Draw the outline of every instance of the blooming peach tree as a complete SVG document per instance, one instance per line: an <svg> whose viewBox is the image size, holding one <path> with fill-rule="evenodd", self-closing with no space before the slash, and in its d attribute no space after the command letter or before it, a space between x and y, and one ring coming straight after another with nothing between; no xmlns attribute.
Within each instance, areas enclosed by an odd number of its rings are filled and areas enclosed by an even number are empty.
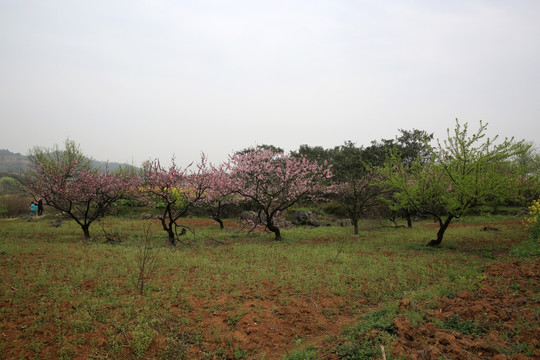
<svg viewBox="0 0 540 360"><path fill-rule="evenodd" d="M110 172L107 170L103 172L92 168L90 160L84 156L76 144L69 140L65 142L65 149L61 150L57 147L51 150L36 148L29 153L29 167L22 177L23 187L36 198L40 197L44 200L44 204L56 209L75 220L81 227L86 238L90 237L89 227L96 220L104 216L113 204L119 200L129 196L135 191L137 182L133 174L125 171Z"/></svg>
<svg viewBox="0 0 540 360"><path fill-rule="evenodd" d="M144 163L141 173L141 183L140 187L142 195L151 204L162 210L160 218L163 230L167 232L170 244L174 246L178 237L177 229L182 226L177 223L178 219L186 215L189 209L204 198L212 183L211 172L207 164L207 159L203 153L200 163L198 163L194 171L188 171L192 164L184 168L176 165L174 157L171 161L171 165L167 168L162 166L159 160L148 161Z"/></svg>
<svg viewBox="0 0 540 360"><path fill-rule="evenodd" d="M294 157L270 150L252 148L230 156L228 167L227 187L234 193L239 195L243 199L253 203L260 219L267 229L275 234L275 240L282 240L281 231L275 223L275 219L278 214L292 206L304 197L316 194L323 190L327 179L331 178L330 166L326 163L320 164L305 157Z"/></svg>
<svg viewBox="0 0 540 360"><path fill-rule="evenodd" d="M240 201L240 197L232 191L229 185L229 180L230 174L227 172L225 164L219 167L210 166L210 172L207 173L207 180L209 181L210 185L205 194L197 204L197 206L206 210L210 213L212 219L218 223L221 229L224 229L223 216L225 208L230 205L237 205Z"/></svg>

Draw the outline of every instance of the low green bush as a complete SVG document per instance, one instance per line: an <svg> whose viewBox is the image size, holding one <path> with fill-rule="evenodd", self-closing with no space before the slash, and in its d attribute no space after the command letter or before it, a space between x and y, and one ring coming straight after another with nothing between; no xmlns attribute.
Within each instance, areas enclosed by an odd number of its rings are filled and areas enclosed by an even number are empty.
<svg viewBox="0 0 540 360"><path fill-rule="evenodd" d="M33 200L31 197L24 195L8 194L10 195L6 195L0 196L0 217L5 218L17 217L25 215L29 215L29 208L30 204Z"/></svg>

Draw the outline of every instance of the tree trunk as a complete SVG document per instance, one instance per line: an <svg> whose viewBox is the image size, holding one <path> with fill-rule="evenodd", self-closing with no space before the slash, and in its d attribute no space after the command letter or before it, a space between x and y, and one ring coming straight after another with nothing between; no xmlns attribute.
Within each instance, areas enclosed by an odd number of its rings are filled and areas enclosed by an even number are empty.
<svg viewBox="0 0 540 360"><path fill-rule="evenodd" d="M407 210L406 209L405 216L405 217L407 221L407 226L408 228L412 228L412 220L411 213Z"/></svg>
<svg viewBox="0 0 540 360"><path fill-rule="evenodd" d="M266 226L267 226L268 230L272 231L275 235L275 240L278 241L282 240L282 239L279 228L272 223L270 222L268 222Z"/></svg>
<svg viewBox="0 0 540 360"><path fill-rule="evenodd" d="M217 216L213 216L213 220L214 220L219 223L220 227L220 229L224 229L224 225L222 220Z"/></svg>
<svg viewBox="0 0 540 360"><path fill-rule="evenodd" d="M166 212L160 219L162 226L164 231L166 231L168 235L168 239L171 245L174 246L176 245L175 240L176 240L175 235L173 229L172 223L170 223L168 227L165 216Z"/></svg>
<svg viewBox="0 0 540 360"><path fill-rule="evenodd" d="M88 239L90 238L89 228L89 224L83 224L85 225L81 225L81 227L84 233L85 238Z"/></svg>
<svg viewBox="0 0 540 360"><path fill-rule="evenodd" d="M354 229L354 235L358 235L359 231L359 227L358 225L359 219L355 217L351 218Z"/></svg>
<svg viewBox="0 0 540 360"><path fill-rule="evenodd" d="M221 217L222 210L221 212L222 206L221 201L218 201L218 205L217 210L212 217L213 217L214 220L219 223L220 227L220 229L224 229L224 225L222 220Z"/></svg>
<svg viewBox="0 0 540 360"><path fill-rule="evenodd" d="M454 216L450 214L443 223L441 218L439 221L440 227L437 233L437 238L434 240L432 240L426 245L431 246L439 246L442 241L445 232Z"/></svg>
<svg viewBox="0 0 540 360"><path fill-rule="evenodd" d="M172 229L172 226L167 229L168 237L169 241L172 246L176 246L176 240L175 235Z"/></svg>

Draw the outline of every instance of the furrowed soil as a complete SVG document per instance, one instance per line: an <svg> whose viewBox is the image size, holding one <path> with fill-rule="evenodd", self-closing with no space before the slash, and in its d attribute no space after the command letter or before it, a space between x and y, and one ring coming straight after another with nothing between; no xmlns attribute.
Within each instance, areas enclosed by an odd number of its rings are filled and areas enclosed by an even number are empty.
<svg viewBox="0 0 540 360"><path fill-rule="evenodd" d="M484 272L485 277L479 289L473 293L466 290L460 292L453 298L442 297L435 309L428 311L426 322L419 326L414 327L405 315L395 319L397 335L392 351L393 355L404 355L410 359L540 359L540 307L539 286L540 262L524 263L515 261L494 264L487 267ZM400 310L404 312L414 306L407 298L400 301Z"/></svg>
<svg viewBox="0 0 540 360"><path fill-rule="evenodd" d="M0 251L0 359L280 359L301 349L316 349L318 355L289 358L302 359L316 359L365 358L340 355L336 349L348 340L342 336L344 329L361 321L363 315L384 306L343 293L320 288L302 292L278 282L280 271L287 271L285 262L276 269L274 274L255 286L247 282L229 290L219 287L220 279L224 284L230 275L225 274L215 279L202 278L195 267L185 271L178 296L162 295L142 296L130 287L127 275L122 274L108 280L108 289L102 285L99 278L88 278L74 285L68 282L69 274L64 274L64 263L90 263L91 259L58 251L43 252L40 248L21 252ZM518 220L477 224L452 224L453 228L471 229L476 234L484 229L489 236L474 237L474 241L465 241L452 250L476 258L482 258L481 248L487 247L489 252L482 275L473 290L461 290L452 295L420 300L397 296L393 299L399 306L391 329L369 331L356 340L380 339L382 331L392 339L384 351L367 359L540 359L540 261L537 257L519 258L510 256L510 249L526 238ZM327 236L299 241L312 246L334 241ZM110 296L132 303L129 307L115 302L100 304L100 296ZM195 219L189 223L190 228L214 226L211 221ZM176 282L176 274L159 274L159 284ZM505 227L514 230L515 236L496 236L496 230ZM212 282L219 284L200 295L201 283ZM74 293L81 296L51 295L51 289ZM233 243L209 242L225 249ZM57 274L44 281L38 279L46 274ZM398 255L388 252L382 255L392 259ZM421 314L421 319L411 317L411 313ZM229 221L228 227L242 229ZM339 262L339 251L332 261ZM45 239L47 235L39 235L36 240ZM433 224L419 224L431 229ZM96 302L89 305L84 298ZM105 271L109 265L100 265ZM32 281L32 272L38 280ZM331 263L320 266L330 267Z"/></svg>

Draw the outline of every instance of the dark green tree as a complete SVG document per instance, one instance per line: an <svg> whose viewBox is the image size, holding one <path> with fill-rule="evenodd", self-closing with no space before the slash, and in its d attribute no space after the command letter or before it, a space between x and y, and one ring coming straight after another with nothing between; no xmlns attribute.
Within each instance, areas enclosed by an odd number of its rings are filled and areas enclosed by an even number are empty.
<svg viewBox="0 0 540 360"><path fill-rule="evenodd" d="M395 190L393 196L397 203L413 207L418 213L432 215L440 225L436 238L427 245L435 246L441 243L446 230L453 219L465 215L469 210L481 205L501 203L508 199L517 177L503 170L505 161L527 149L523 141L515 142L513 138L496 143L497 137L491 139L484 136L487 125L481 122L477 132L470 134L467 124L461 125L456 119L456 126L452 135L448 129L448 139L438 142L431 158L424 163L419 156L410 167L398 156L391 157L380 172L387 186Z"/></svg>
<svg viewBox="0 0 540 360"><path fill-rule="evenodd" d="M329 151L329 160L332 165L332 171L334 175L332 188L333 187L331 198L339 204L346 212L353 225L355 235L359 233L359 220L366 215L369 209L378 204L378 197L380 194L381 188L374 179L377 175L370 164L364 160L365 150L361 147L356 146L353 142L349 141Z"/></svg>
<svg viewBox="0 0 540 360"><path fill-rule="evenodd" d="M512 158L508 165L512 169L509 171L514 171L520 174L518 183L515 189L515 203L523 206L527 206L534 200L538 199L540 196L540 153L538 149L532 142L525 143L529 146L527 151L518 154Z"/></svg>

